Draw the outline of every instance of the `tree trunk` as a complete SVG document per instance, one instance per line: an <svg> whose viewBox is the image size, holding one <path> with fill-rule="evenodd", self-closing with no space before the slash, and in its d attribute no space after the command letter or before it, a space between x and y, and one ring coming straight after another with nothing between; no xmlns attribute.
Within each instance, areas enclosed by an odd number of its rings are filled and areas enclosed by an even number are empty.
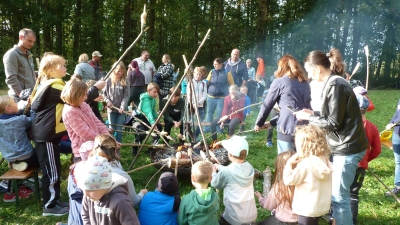
<svg viewBox="0 0 400 225"><path fill-rule="evenodd" d="M344 18L343 32L342 41L341 45L339 49L343 56L345 55L345 50L346 48L348 35L350 22L352 17L352 0L346 0L346 11L344 15L345 20Z"/></svg>
<svg viewBox="0 0 400 225"><path fill-rule="evenodd" d="M102 51L101 40L102 19L101 16L102 14L100 13L101 9L101 7L103 4L103 0L92 0L92 13L91 11L92 19L92 26L93 50L99 51L101 52Z"/></svg>
<svg viewBox="0 0 400 225"><path fill-rule="evenodd" d="M44 48L44 52L52 51L52 47L51 30L51 24L48 22L50 21L44 21L43 24L43 36ZM49 0L44 0L42 10L43 8L43 14L48 15L52 14L51 13L50 11L51 9L51 8Z"/></svg>
<svg viewBox="0 0 400 225"><path fill-rule="evenodd" d="M72 54L73 58L76 59L78 58L79 54L78 50L80 49L80 35L81 19L81 15L82 1L80 0L76 0L76 6L74 22L75 21L73 28L73 34L74 34Z"/></svg>
<svg viewBox="0 0 400 225"><path fill-rule="evenodd" d="M147 17L147 21L149 29L148 28L147 35L147 41L150 42L154 41L155 26L155 22L156 12L155 13L156 0L149 0L150 2L150 4L148 6L149 9Z"/></svg>

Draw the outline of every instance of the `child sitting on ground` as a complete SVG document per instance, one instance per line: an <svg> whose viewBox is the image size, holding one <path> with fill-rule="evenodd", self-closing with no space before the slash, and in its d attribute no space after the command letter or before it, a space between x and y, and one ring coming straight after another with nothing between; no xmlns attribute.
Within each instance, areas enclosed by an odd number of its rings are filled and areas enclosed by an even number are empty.
<svg viewBox="0 0 400 225"><path fill-rule="evenodd" d="M256 191L255 194L258 198L260 206L264 208L273 212L273 216L271 216L264 220L258 223L261 225L284 224L292 224L297 223L297 215L293 213L292 209L292 205L294 192L294 186L288 186L283 183L283 173L284 167L289 158L295 154L295 150L289 150L279 154L276 159L275 164L274 182L269 193L268 194L267 199L263 197L260 192Z"/></svg>
<svg viewBox="0 0 400 225"><path fill-rule="evenodd" d="M251 164L245 160L249 150L248 142L242 137L238 136L232 136L230 139L222 141L222 145L228 152L229 159L232 163L228 166L224 166L216 164L214 165L214 169L212 177L211 186L216 189L224 189L224 203L225 209L219 220L219 224L223 225L228 224L236 225L245 224L249 224L255 222L257 217L257 211L254 196L253 177L254 179L254 170Z"/></svg>
<svg viewBox="0 0 400 225"><path fill-rule="evenodd" d="M64 89L61 94L61 97L66 103L62 112L62 118L71 140L72 149L74 156L74 163L82 160L79 150L82 144L88 141L94 141L95 137L100 134L107 134L109 133L108 129L95 115L89 105L85 102L87 95L87 86L84 82L76 78L72 78L66 85Z"/></svg>
<svg viewBox="0 0 400 225"><path fill-rule="evenodd" d="M160 108L164 108L165 105L175 89L177 89L177 90L174 95L171 99L170 103L167 107L163 114L165 124L164 131L168 133L168 135L171 135L171 131L172 127L178 128L179 127L180 136L177 137L182 140L183 136L183 123L182 121L184 117L185 109L185 101L181 96L181 92L180 88L172 87L169 91L169 95L168 95L161 101Z"/></svg>
<svg viewBox="0 0 400 225"><path fill-rule="evenodd" d="M127 224L138 225L140 224L135 212L131 198L128 195L128 186L125 178L112 172L112 167L106 158L99 156L92 156L86 161L78 164L75 168L75 176L79 188L85 193L82 202L82 209L81 211L83 223L88 225L91 224L111 224L115 225L122 224Z"/></svg>
<svg viewBox="0 0 400 225"><path fill-rule="evenodd" d="M164 172L160 177L156 185L156 190L153 192L149 192L145 195L140 204L139 209L139 219L141 225L151 225L155 224L170 225L177 225L177 212L178 212L181 200L179 190L179 186L178 181L176 177L173 173L169 172Z"/></svg>
<svg viewBox="0 0 400 225"><path fill-rule="evenodd" d="M288 160L283 171L283 180L285 185L295 185L292 207L294 213L298 215L298 224L317 225L320 217L326 214L330 209L332 190L332 166L329 160L330 150L327 143L325 131L316 126L312 125L296 126L295 137L295 144L297 153Z"/></svg>
<svg viewBox="0 0 400 225"><path fill-rule="evenodd" d="M183 225L194 224L198 224L219 225L218 221L219 199L218 194L210 187L207 185L211 182L213 169L213 164L207 161L198 161L192 166L191 173L191 181L195 189L183 198L179 209L178 220L178 224Z"/></svg>

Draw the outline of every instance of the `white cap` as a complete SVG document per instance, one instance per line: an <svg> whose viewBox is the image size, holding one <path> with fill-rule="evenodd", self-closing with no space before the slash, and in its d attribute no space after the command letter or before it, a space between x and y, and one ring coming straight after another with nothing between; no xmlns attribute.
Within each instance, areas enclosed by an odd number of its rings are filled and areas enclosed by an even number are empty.
<svg viewBox="0 0 400 225"><path fill-rule="evenodd" d="M246 156L248 155L249 147L248 143L244 137L238 136L232 136L231 138L227 140L223 140L221 144L229 153L237 157L239 157L242 150L246 150Z"/></svg>
<svg viewBox="0 0 400 225"><path fill-rule="evenodd" d="M95 56L102 57L102 56L99 51L95 51L92 53L92 57Z"/></svg>

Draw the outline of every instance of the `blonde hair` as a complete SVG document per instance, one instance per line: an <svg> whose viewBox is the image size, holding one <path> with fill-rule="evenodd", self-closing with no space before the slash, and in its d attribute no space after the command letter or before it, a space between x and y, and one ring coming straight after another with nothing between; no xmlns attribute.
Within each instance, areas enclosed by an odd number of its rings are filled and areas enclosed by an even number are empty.
<svg viewBox="0 0 400 225"><path fill-rule="evenodd" d="M9 107L14 99L13 97L7 95L4 95L0 96L0 114L4 114L6 112L6 108Z"/></svg>
<svg viewBox="0 0 400 225"><path fill-rule="evenodd" d="M107 134L101 134L97 136L96 137L94 141L93 150L90 154L90 156L96 155L101 156L105 158L110 162L116 160L120 160L120 159L117 153L116 155L117 144L116 140L111 136Z"/></svg>
<svg viewBox="0 0 400 225"><path fill-rule="evenodd" d="M191 173L192 175L198 183L203 184L207 184L211 181L213 169L213 166L211 162L205 161L197 161L192 167Z"/></svg>
<svg viewBox="0 0 400 225"><path fill-rule="evenodd" d="M88 55L85 53L84 53L80 55L78 61L80 63L87 63L89 59Z"/></svg>
<svg viewBox="0 0 400 225"><path fill-rule="evenodd" d="M196 67L194 68L194 72L198 71L197 72L201 75L201 78L205 78L203 77L207 76L207 68L204 66L200 66L202 67Z"/></svg>
<svg viewBox="0 0 400 225"><path fill-rule="evenodd" d="M59 66L64 66L66 62L66 60L61 56L53 54L46 54L42 59L40 63L39 70L39 77L42 76L44 76L46 80L51 79L52 75L51 76L52 70L56 69Z"/></svg>
<svg viewBox="0 0 400 225"><path fill-rule="evenodd" d="M295 130L295 141L296 149L303 157L312 156L310 155L319 156L324 156L328 157L330 154L330 150L327 143L326 134L322 129L314 125L307 125L297 126Z"/></svg>
<svg viewBox="0 0 400 225"><path fill-rule="evenodd" d="M158 84L153 82L152 82L148 84L147 88L147 92L148 92L155 88L156 89L158 93L160 93L160 89Z"/></svg>
<svg viewBox="0 0 400 225"><path fill-rule="evenodd" d="M243 94L247 94L248 92L248 88L246 86L242 86L241 85L240 90Z"/></svg>
<svg viewBox="0 0 400 225"><path fill-rule="evenodd" d="M82 98L83 97L87 95L87 90L88 88L86 84L82 81L77 78L72 77L71 80L67 82L61 93L61 99L65 102L74 107L78 107Z"/></svg>
<svg viewBox="0 0 400 225"><path fill-rule="evenodd" d="M120 81L120 85L122 86L126 86L127 84L126 77L127 79L126 68L123 62L121 60L119 63L115 62L112 67L113 69L115 65L115 68L111 75L111 79L113 86L115 86L117 82L115 75L115 73L119 66L120 71L121 69L122 71L122 75Z"/></svg>
<svg viewBox="0 0 400 225"><path fill-rule="evenodd" d="M289 150L283 152L278 155L275 161L275 170L272 187L274 187L274 193L277 199L279 205L283 204L283 205L287 204L291 209L292 205L294 192L294 187L296 186L292 185L288 186L284 184L283 179L283 171L286 164L289 158L295 154L295 151L291 149L287 149Z"/></svg>
<svg viewBox="0 0 400 225"><path fill-rule="evenodd" d="M165 57L170 64L171 62L171 57L167 54L162 55L165 56Z"/></svg>

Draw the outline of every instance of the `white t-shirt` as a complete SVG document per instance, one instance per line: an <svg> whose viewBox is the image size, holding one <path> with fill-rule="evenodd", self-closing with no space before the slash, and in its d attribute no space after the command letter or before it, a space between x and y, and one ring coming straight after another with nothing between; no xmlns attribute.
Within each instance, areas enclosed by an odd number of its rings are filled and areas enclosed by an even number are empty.
<svg viewBox="0 0 400 225"><path fill-rule="evenodd" d="M150 84L148 83L152 82L154 71L155 73L155 67L153 63L150 59L146 61L143 61L141 57L137 57L139 58L133 59L138 62L139 69L143 74L145 78L145 84Z"/></svg>
<svg viewBox="0 0 400 225"><path fill-rule="evenodd" d="M319 82L314 80L310 82L311 94L311 107L313 111L321 111L322 102L321 97L322 92L324 87L324 83L323 81Z"/></svg>

